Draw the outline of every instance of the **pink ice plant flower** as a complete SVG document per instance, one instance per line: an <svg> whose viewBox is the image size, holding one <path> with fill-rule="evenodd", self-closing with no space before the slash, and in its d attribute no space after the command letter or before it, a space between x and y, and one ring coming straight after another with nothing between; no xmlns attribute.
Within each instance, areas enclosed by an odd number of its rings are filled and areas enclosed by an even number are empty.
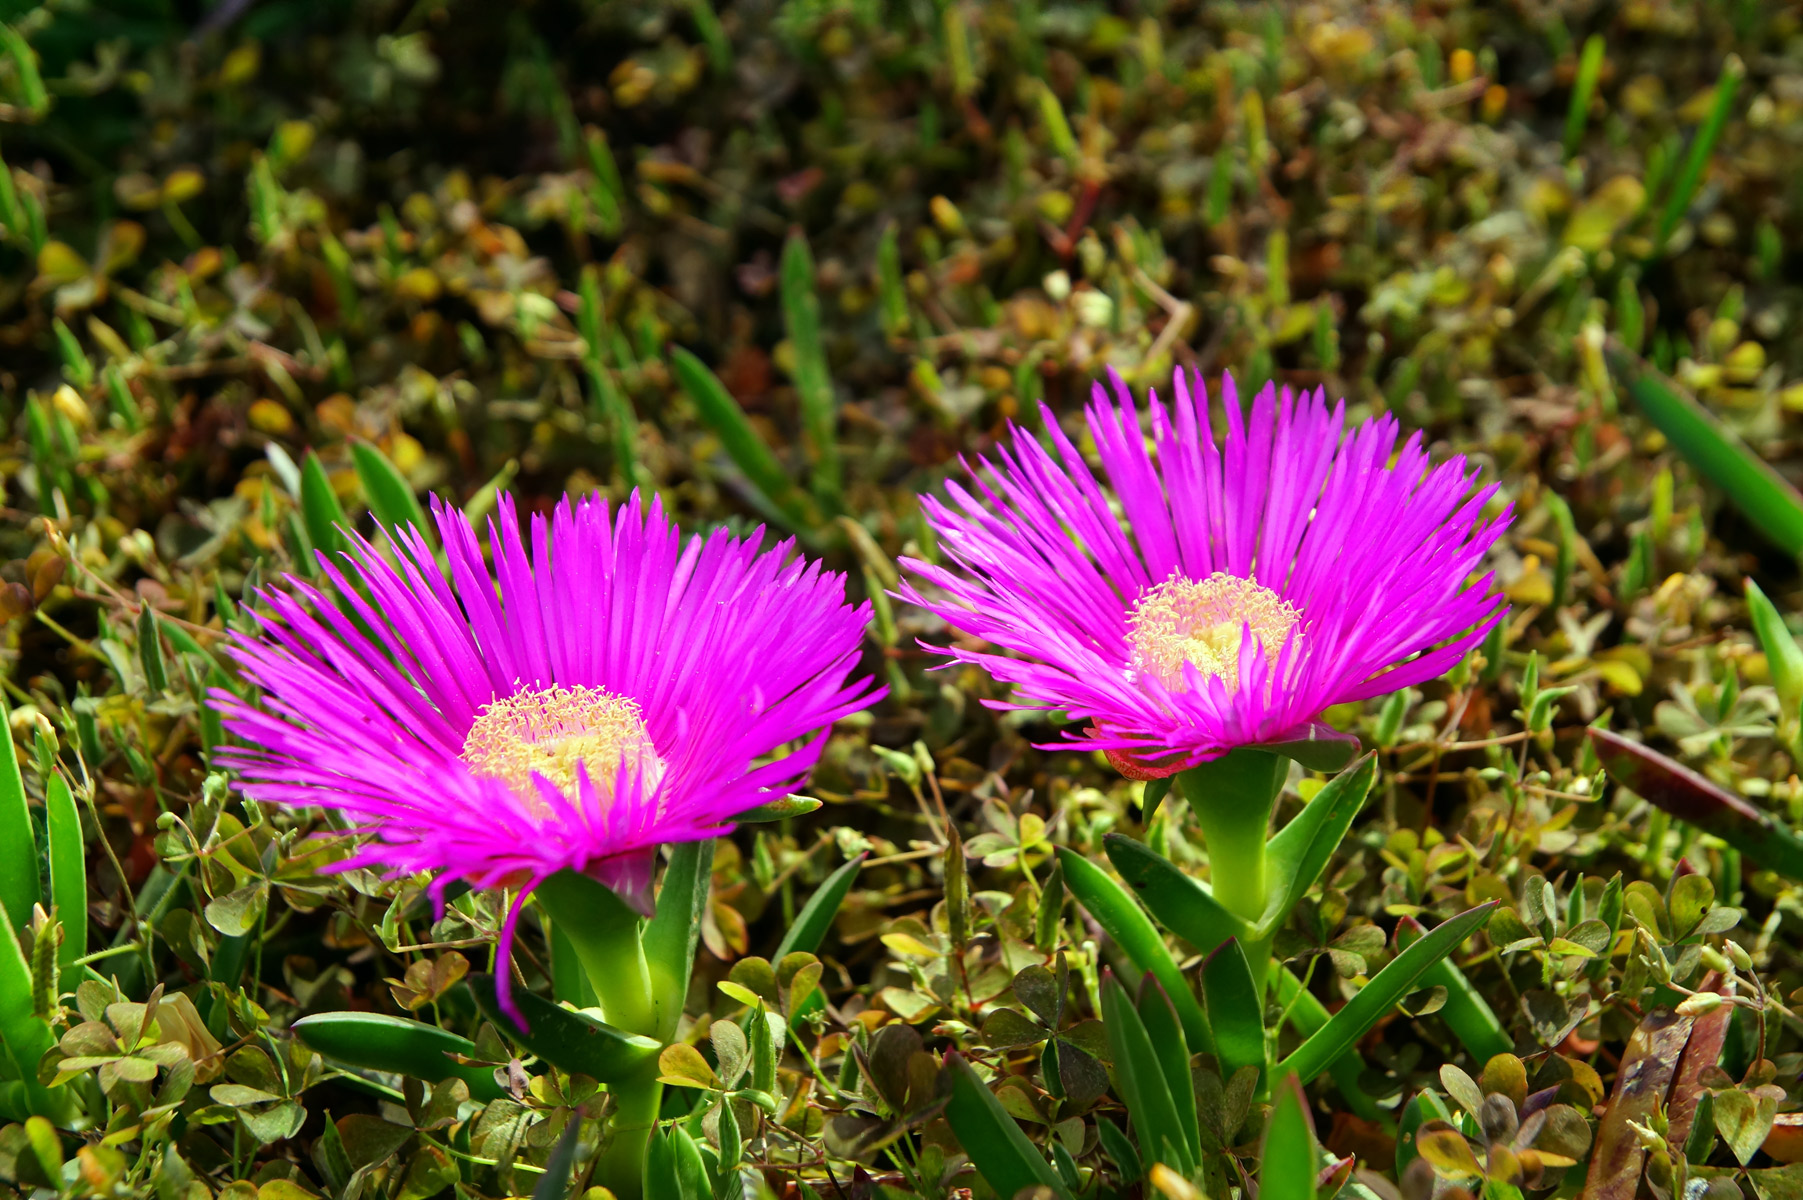
<svg viewBox="0 0 1803 1200"><path fill-rule="evenodd" d="M521 901L542 880L565 868L589 873L641 905L647 903L656 847L730 832L734 817L798 787L820 756L830 724L877 701L883 690L851 678L871 609L847 603L843 578L793 554L793 542L761 550L761 532L741 540L721 531L684 538L654 499L647 508L636 496L613 512L604 499L567 500L531 521L527 550L511 498L503 496L490 531L492 574L470 521L448 504L432 504L450 578L417 528L396 533L387 557L358 536L338 561L319 555L325 588L295 577L261 595L269 608L257 636L236 635L229 652L264 695L260 706L218 690L212 695L228 729L245 743L220 753L259 802L338 809L368 841L333 869L377 868L391 878L432 871L435 902L451 881L518 888L502 930L500 954L507 963Z"/></svg>
<svg viewBox="0 0 1803 1200"><path fill-rule="evenodd" d="M1327 733L1317 721L1327 707L1380 695L1435 678L1461 659L1503 614L1506 602L1475 572L1510 519L1510 510L1484 517L1497 487L1479 487L1464 457L1432 464L1417 433L1398 445L1399 424L1387 414L1346 429L1344 401L1329 409L1322 389L1300 395L1266 385L1245 415L1231 376L1222 383L1225 437L1217 441L1201 377L1175 376L1173 405L1148 397L1150 439L1127 386L1111 371L1109 388L1097 383L1085 417L1112 492L1104 488L1048 409L1041 408L1051 451L1020 430L971 472L974 490L948 483L949 503L923 498L946 565L904 560L912 574L899 593L976 640L931 649L1013 686L1014 696L991 707L1061 711L1083 727L1065 732L1062 746L1101 749L1132 778L1161 778L1242 747L1295 741Z"/></svg>

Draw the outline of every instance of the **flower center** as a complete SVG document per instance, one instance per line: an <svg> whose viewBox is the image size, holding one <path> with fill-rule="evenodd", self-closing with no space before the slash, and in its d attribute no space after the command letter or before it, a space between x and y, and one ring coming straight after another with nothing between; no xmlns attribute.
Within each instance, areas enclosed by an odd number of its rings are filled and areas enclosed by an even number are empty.
<svg viewBox="0 0 1803 1200"><path fill-rule="evenodd" d="M1142 594L1129 617L1130 666L1136 675L1153 677L1172 692L1187 692L1184 664L1192 664L1203 677L1220 677L1230 693L1239 686L1239 655L1247 630L1261 642L1267 662L1274 664L1286 639L1300 619L1295 608L1272 591L1248 579L1220 572L1198 581L1176 574Z"/></svg>
<svg viewBox="0 0 1803 1200"><path fill-rule="evenodd" d="M612 803L622 761L627 772L641 775L646 793L654 789L666 769L649 736L639 706L632 700L600 688L555 686L526 690L494 700L480 711L465 738L461 757L476 775L498 779L537 812L544 804L533 774L540 775L573 800L577 797L579 768L585 768L593 790L604 807Z"/></svg>

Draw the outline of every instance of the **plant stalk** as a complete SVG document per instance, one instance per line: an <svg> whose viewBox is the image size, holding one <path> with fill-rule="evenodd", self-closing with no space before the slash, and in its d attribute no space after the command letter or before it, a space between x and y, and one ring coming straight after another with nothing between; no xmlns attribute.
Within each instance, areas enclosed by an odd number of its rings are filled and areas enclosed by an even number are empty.
<svg viewBox="0 0 1803 1200"><path fill-rule="evenodd" d="M1239 748L1220 758L1180 773L1176 779L1200 826L1209 857L1213 895L1224 908L1256 926L1269 904L1270 890L1266 875L1266 845L1270 837L1269 824L1275 800L1287 776L1289 760L1269 752ZM1262 962L1254 970L1262 975ZM1249 959L1253 948L1247 945Z"/></svg>
<svg viewBox="0 0 1803 1200"><path fill-rule="evenodd" d="M571 944L597 997L605 1022L631 1033L657 1037L657 1006L641 936L641 919L611 890L584 875L566 870L545 880L536 891L539 899ZM608 1085L616 1106L610 1122L611 1138L597 1161L596 1178L621 1200L639 1200L643 1195L648 1141L659 1115L662 1087L656 1062L652 1060L636 1078Z"/></svg>

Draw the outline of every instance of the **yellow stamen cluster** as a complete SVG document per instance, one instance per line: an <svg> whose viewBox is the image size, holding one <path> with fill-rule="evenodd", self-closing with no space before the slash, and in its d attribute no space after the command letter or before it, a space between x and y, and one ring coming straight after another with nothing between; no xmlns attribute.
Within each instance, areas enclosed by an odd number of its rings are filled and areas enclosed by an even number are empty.
<svg viewBox="0 0 1803 1200"><path fill-rule="evenodd" d="M1261 643L1267 662L1274 664L1299 617L1296 609L1271 590L1248 579L1218 572L1198 581L1176 574L1142 594L1128 620L1132 670L1139 676L1154 678L1172 692L1187 692L1184 666L1191 663L1204 678L1219 677L1231 693L1239 686L1239 655L1247 628Z"/></svg>
<svg viewBox="0 0 1803 1200"><path fill-rule="evenodd" d="M461 756L475 774L501 780L534 811L541 809L544 801L532 775L540 775L572 799L578 795L578 768L585 768L596 797L611 804L622 759L628 772L642 776L647 793L655 786L665 768L648 734L639 706L632 700L600 688L552 686L540 689L528 689L494 700L480 711L465 738Z"/></svg>

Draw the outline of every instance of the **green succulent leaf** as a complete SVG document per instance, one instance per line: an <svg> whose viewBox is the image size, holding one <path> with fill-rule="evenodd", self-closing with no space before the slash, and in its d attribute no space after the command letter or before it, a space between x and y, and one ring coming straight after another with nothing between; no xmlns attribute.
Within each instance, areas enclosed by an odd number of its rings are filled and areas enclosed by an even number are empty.
<svg viewBox="0 0 1803 1200"><path fill-rule="evenodd" d="M1394 957L1361 991L1292 1054L1277 1065L1278 1074L1295 1073L1305 1083L1316 1077L1360 1038L1400 1000L1417 986L1417 982L1430 965L1448 955L1466 938L1483 927L1498 902L1490 901L1449 919Z"/></svg>
<svg viewBox="0 0 1803 1200"><path fill-rule="evenodd" d="M513 999L531 1029L521 1029L498 1005L492 976L471 976L468 982L484 1015L538 1057L565 1070L585 1075L604 1083L637 1080L657 1058L662 1044L651 1038L627 1033L586 1014L566 1009L534 993L515 990Z"/></svg>
<svg viewBox="0 0 1803 1200"><path fill-rule="evenodd" d="M1156 975L1176 1009L1190 1048L1211 1051L1214 1046L1201 1010L1163 939L1132 895L1079 853L1062 846L1057 851L1066 886L1110 937L1118 943L1136 967Z"/></svg>
<svg viewBox="0 0 1803 1200"><path fill-rule="evenodd" d="M773 960L779 962L790 954L798 952L816 953L850 890L867 855L861 854L837 869L817 888L781 941Z"/></svg>
<svg viewBox="0 0 1803 1200"><path fill-rule="evenodd" d="M459 1077L469 1086L471 1098L482 1101L495 1100L506 1093L494 1080L492 1068L459 1064L449 1056L475 1057L477 1047L470 1040L430 1024L386 1014L359 1012L312 1013L294 1022L290 1029L303 1044L329 1059L351 1066L406 1075L432 1082Z"/></svg>
<svg viewBox="0 0 1803 1200"><path fill-rule="evenodd" d="M1013 1196L1027 1188L1046 1188L1059 1200L1072 1200L1071 1194L1049 1161L1041 1154L962 1055L953 1053L946 1055L946 1067L952 1074L951 1096L946 1112L948 1122L982 1177L999 1196Z"/></svg>

